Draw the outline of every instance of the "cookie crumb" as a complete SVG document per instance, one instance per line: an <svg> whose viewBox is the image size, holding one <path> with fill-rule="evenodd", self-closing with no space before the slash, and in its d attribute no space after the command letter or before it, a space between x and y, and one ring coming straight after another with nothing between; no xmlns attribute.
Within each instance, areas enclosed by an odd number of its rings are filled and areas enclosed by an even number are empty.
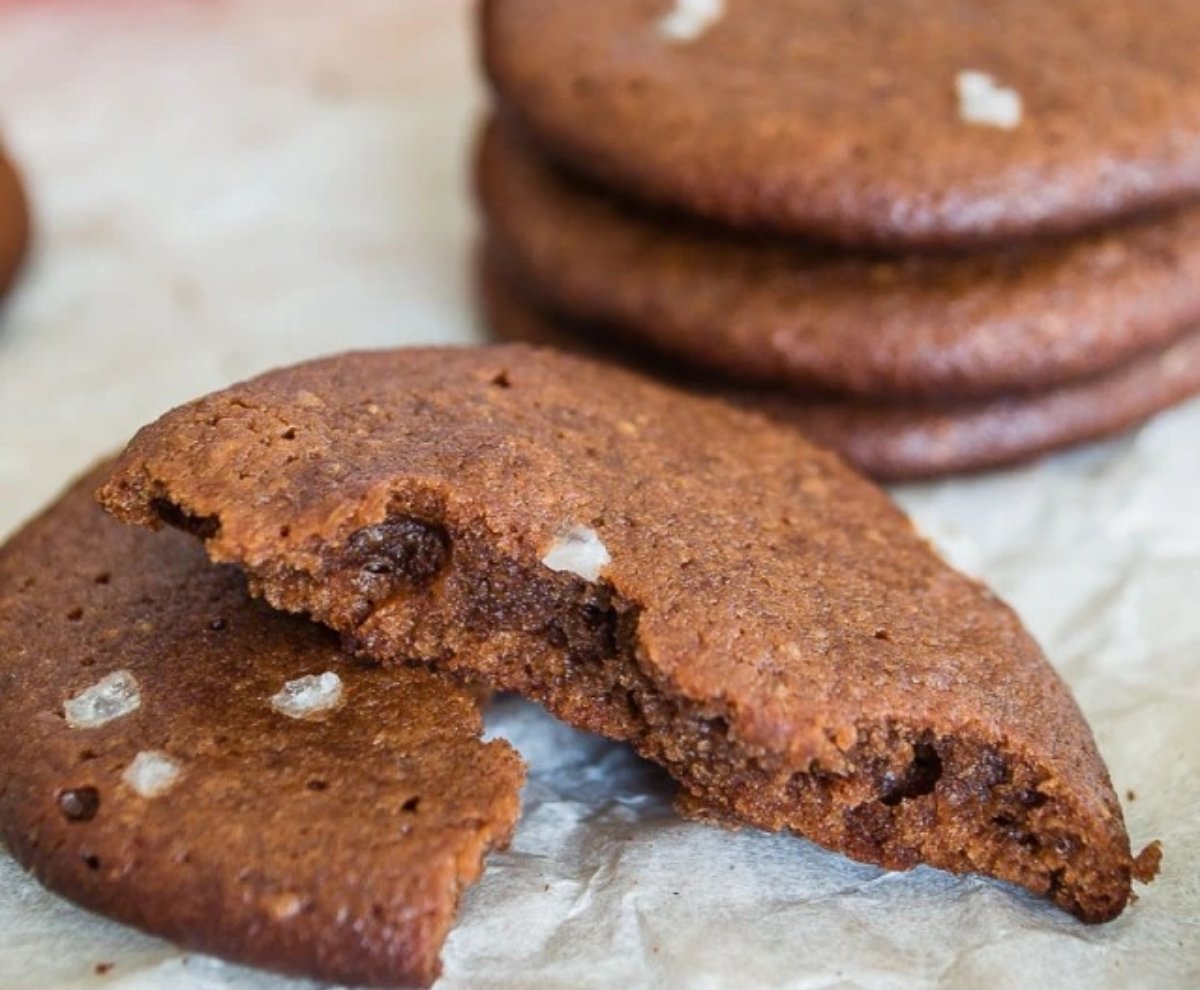
<svg viewBox="0 0 1200 990"><path fill-rule="evenodd" d="M64 713L68 726L74 729L89 729L99 727L131 713L141 706L140 690L134 675L129 670L119 670L104 677L98 682L64 703Z"/></svg>
<svg viewBox="0 0 1200 990"><path fill-rule="evenodd" d="M95 964L94 971L96 975L101 976L106 975L114 968L115 964L111 962L100 962Z"/></svg>
<svg viewBox="0 0 1200 990"><path fill-rule="evenodd" d="M589 582L597 580L604 568L611 564L611 556L596 532L588 527L576 525L560 531L541 561L543 565L556 572L570 572Z"/></svg>
<svg viewBox="0 0 1200 990"><path fill-rule="evenodd" d="M157 751L143 751L138 753L122 775L122 779L131 789L144 798L152 798L160 796L172 788L182 772L179 763L163 752Z"/></svg>
<svg viewBox="0 0 1200 990"><path fill-rule="evenodd" d="M1132 802L1136 801L1136 792L1132 789L1128 789L1126 792L1126 797L1127 801Z"/></svg>
<svg viewBox="0 0 1200 990"><path fill-rule="evenodd" d="M1147 884L1153 881L1158 875L1160 870L1162 857L1162 847L1161 840L1155 840L1150 843L1135 857L1131 871L1134 879L1143 884Z"/></svg>
<svg viewBox="0 0 1200 990"><path fill-rule="evenodd" d="M328 671L319 675L310 675L286 682L282 689L270 699L272 707L283 715L298 719L316 716L332 710L340 703L343 691L342 679L334 672Z"/></svg>
<svg viewBox="0 0 1200 990"><path fill-rule="evenodd" d="M959 73L956 79L956 86L959 102L959 112L961 119L967 123L1009 130L1018 127L1022 117L1022 103L1020 95L1014 90L1001 85L989 74L974 70L967 70Z"/></svg>
<svg viewBox="0 0 1200 990"><path fill-rule="evenodd" d="M658 26L659 34L667 40L680 43L695 41L724 15L724 0L676 0L674 8L660 20Z"/></svg>

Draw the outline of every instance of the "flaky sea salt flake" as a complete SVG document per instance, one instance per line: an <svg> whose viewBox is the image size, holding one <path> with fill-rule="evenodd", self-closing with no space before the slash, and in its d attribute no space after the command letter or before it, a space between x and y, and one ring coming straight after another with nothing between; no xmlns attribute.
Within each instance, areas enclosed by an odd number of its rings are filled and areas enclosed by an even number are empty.
<svg viewBox="0 0 1200 990"><path fill-rule="evenodd" d="M1014 90L1001 85L989 74L974 70L966 70L959 73L956 79L956 86L959 102L959 112L961 119L967 123L1009 130L1018 127L1022 117L1022 103L1020 95Z"/></svg>
<svg viewBox="0 0 1200 990"><path fill-rule="evenodd" d="M587 581L596 581L604 568L611 564L611 556L596 532L588 527L576 525L561 531L541 561L543 565L556 572L570 572Z"/></svg>
<svg viewBox="0 0 1200 990"><path fill-rule="evenodd" d="M98 682L65 702L63 707L67 725L74 729L94 729L132 713L140 706L141 700L139 685L133 674L127 670L119 670L107 675Z"/></svg>
<svg viewBox="0 0 1200 990"><path fill-rule="evenodd" d="M164 794L174 786L182 771L180 764L165 753L158 751L143 751L138 753L134 759L122 774L122 780L136 793L145 798L153 798Z"/></svg>
<svg viewBox="0 0 1200 990"><path fill-rule="evenodd" d="M674 8L659 21L658 28L660 35L667 40L679 43L688 43L696 40L724 16L725 8L725 0L675 0Z"/></svg>
<svg viewBox="0 0 1200 990"><path fill-rule="evenodd" d="M298 719L308 718L330 711L340 703L343 691L342 679L334 672L328 671L319 675L308 675L285 683L282 689L270 699L272 707L283 715Z"/></svg>

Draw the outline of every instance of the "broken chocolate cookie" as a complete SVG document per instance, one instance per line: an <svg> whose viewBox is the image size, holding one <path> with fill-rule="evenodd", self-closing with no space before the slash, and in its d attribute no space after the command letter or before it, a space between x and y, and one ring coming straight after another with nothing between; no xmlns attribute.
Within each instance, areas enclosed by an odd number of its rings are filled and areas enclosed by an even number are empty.
<svg viewBox="0 0 1200 990"><path fill-rule="evenodd" d="M281 609L309 614L344 634L365 655L396 665L415 660L530 696L573 725L625 741L669 770L696 804L724 818L769 829L788 828L858 859L902 869L921 863L1012 880L1093 923L1117 916L1128 901L1133 862L1121 812L1093 738L1071 695L1013 612L987 588L947 567L882 491L789 429L717 401L695 397L622 370L549 350L500 346L348 354L277 371L179 408L141 432L123 455L101 498L118 517L152 527L171 522L201 535L212 559L245 567L253 589Z"/></svg>
<svg viewBox="0 0 1200 990"><path fill-rule="evenodd" d="M505 742L481 742L482 719L472 694L422 669L379 671L352 661L329 630L251 600L237 569L212 567L194 541L179 533L154 534L119 524L104 514L91 497L106 468L86 477L0 550L0 833L13 855L49 887L82 905L183 945L249 964L330 981L376 985L429 984L441 970L437 955L454 919L460 892L478 877L486 851L507 842L516 818L524 764Z"/></svg>

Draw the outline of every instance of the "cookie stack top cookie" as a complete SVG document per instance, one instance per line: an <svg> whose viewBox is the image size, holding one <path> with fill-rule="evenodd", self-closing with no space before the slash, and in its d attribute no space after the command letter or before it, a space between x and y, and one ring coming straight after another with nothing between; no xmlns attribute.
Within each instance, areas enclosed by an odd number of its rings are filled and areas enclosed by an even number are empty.
<svg viewBox="0 0 1200 990"><path fill-rule="evenodd" d="M1193 68L1200 10L1191 0L1164 0L1151 6L1091 0L1001 0L983 5L963 0L899 0L887 3L804 0L614 0L600 5L557 0L486 0L483 11L485 59L490 77L506 107L550 150L582 172L642 199L746 229L778 231L851 246L895 249L988 243L1081 229L1200 195L1200 79Z"/></svg>

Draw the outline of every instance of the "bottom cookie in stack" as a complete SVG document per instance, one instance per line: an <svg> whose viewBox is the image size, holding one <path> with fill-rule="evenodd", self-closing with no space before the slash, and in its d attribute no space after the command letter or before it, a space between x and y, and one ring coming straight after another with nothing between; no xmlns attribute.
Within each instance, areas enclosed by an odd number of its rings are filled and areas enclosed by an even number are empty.
<svg viewBox="0 0 1200 990"><path fill-rule="evenodd" d="M123 526L99 509L92 495L108 470L102 465L0 548L0 834L12 855L49 888L93 910L195 949L240 962L332 982L375 985L430 984L439 973L438 952L454 920L461 891L478 877L487 850L507 843L517 817L524 764L506 742L481 740L482 718L472 693L422 669L377 670L352 661L329 630L251 600L240 572L211 565L190 537Z"/></svg>
<svg viewBox="0 0 1200 990"><path fill-rule="evenodd" d="M836 450L863 472L882 481L916 480L999 467L1031 459L1044 453L1120 433L1200 392L1200 330L1192 331L1161 350L1138 356L1116 369L1047 390L976 401L952 403L875 402L852 398L808 398L778 387L752 387L727 384L659 356L637 352L599 325L576 323L546 314L526 298L493 251L485 251L480 266L480 294L485 321L492 335L501 340L527 342L592 353L722 397L798 427L816 441Z"/></svg>

